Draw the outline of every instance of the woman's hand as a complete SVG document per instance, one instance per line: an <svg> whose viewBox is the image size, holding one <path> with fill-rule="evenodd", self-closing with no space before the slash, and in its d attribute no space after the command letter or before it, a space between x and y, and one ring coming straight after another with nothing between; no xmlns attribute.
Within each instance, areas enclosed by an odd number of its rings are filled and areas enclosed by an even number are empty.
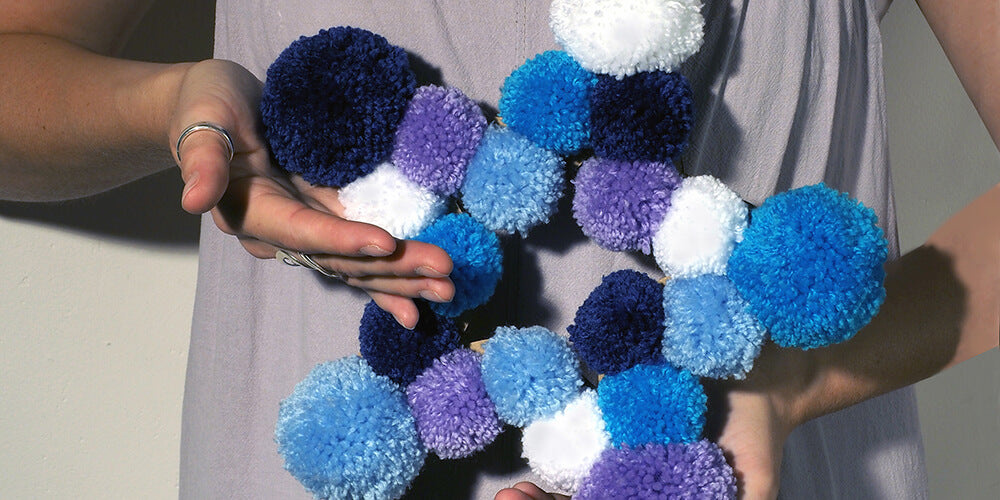
<svg viewBox="0 0 1000 500"><path fill-rule="evenodd" d="M210 131L195 132L186 138L179 153L181 174L185 184L181 202L184 209L192 213L211 211L215 223L223 232L236 236L247 251L258 258L273 258L279 249L309 254L322 266L344 277L347 284L363 289L384 309L409 329L416 325L418 314L412 298L418 297L437 302L450 301L454 294L454 286L446 276L452 271L452 262L446 253L436 246L416 241L399 241L377 226L345 220L337 189L312 186L296 175L290 175L273 165L261 133L257 111L262 83L244 67L230 61L208 60L190 66L184 75L170 123L169 142L172 149L183 129L196 122L211 122L229 131L235 151L230 163L227 147L221 135Z"/></svg>

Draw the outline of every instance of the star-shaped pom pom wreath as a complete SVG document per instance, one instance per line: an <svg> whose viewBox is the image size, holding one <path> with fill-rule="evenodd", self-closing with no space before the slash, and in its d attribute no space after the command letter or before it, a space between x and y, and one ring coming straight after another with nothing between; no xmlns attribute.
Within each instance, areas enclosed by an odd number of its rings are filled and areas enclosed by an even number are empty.
<svg viewBox="0 0 1000 500"><path fill-rule="evenodd" d="M370 172L390 156L398 123L402 118L416 85L405 51L380 36L365 30L348 27L336 27L297 40L284 50L268 69L260 105L265 137L279 165L287 171L299 174L311 184L341 187Z"/></svg>
<svg viewBox="0 0 1000 500"><path fill-rule="evenodd" d="M651 253L652 238L670 207L671 194L681 183L681 176L671 162L620 161L594 157L583 162L574 180L575 194L573 201L574 216L584 233L602 247L615 251L640 251L646 254Z"/></svg>
<svg viewBox="0 0 1000 500"><path fill-rule="evenodd" d="M743 242L737 246L729 260L729 277L749 303L752 311L770 332L770 338L781 346L808 349L846 341L870 321L884 300L884 263L887 256L887 244L874 212L858 202L822 184L800 188L773 196L752 212L752 222L745 232Z"/></svg>
<svg viewBox="0 0 1000 500"><path fill-rule="evenodd" d="M680 155L685 148L694 123L692 90L686 78L679 73L647 72L633 75L620 80L606 76L600 76L591 94L591 137L592 147L596 156L619 160L667 161Z"/></svg>
<svg viewBox="0 0 1000 500"><path fill-rule="evenodd" d="M578 493L573 498L577 500L633 499L735 499L737 491L735 476L721 449L713 443L704 440L690 444L649 445L606 450L582 484Z"/></svg>
<svg viewBox="0 0 1000 500"><path fill-rule="evenodd" d="M522 428L537 419L554 415L576 397L583 385L577 360L565 339L545 328L536 326L526 328L500 327L490 339L483 344L484 351L482 373L487 392L496 406L498 414L503 421Z"/></svg>
<svg viewBox="0 0 1000 500"><path fill-rule="evenodd" d="M523 135L537 144L562 155L574 153L589 146L590 126L590 92L597 80L595 75L585 70L564 51L546 51L530 59L507 77L502 88L499 103L499 111L504 123L511 129Z"/></svg>
<svg viewBox="0 0 1000 500"><path fill-rule="evenodd" d="M460 343L458 329L452 320L433 313L424 302L418 301L419 320L416 326L411 330L400 325L391 314L381 308L372 300L366 306L360 323L359 334L360 351L371 368L378 374L386 376L403 386L407 386L439 357L458 348Z"/></svg>
<svg viewBox="0 0 1000 500"><path fill-rule="evenodd" d="M563 160L552 152L537 145L523 136L507 128L491 127L486 132L477 151L470 164L462 188L462 203L468 213L490 230L506 233L525 232L539 224L546 223L555 212L565 186Z"/></svg>
<svg viewBox="0 0 1000 500"><path fill-rule="evenodd" d="M618 374L602 377L598 387L598 401L614 446L637 446L645 444L689 443L700 439L706 421L707 397L701 384L689 371L680 369L668 364L656 365L639 365Z"/></svg>
<svg viewBox="0 0 1000 500"><path fill-rule="evenodd" d="M373 172L346 185L340 190L338 198L345 210L345 217L350 220L373 224L385 230L397 239L407 239L415 236L433 221L445 213L447 206L445 199L412 181L402 174L397 167L390 163L382 163Z"/></svg>
<svg viewBox="0 0 1000 500"><path fill-rule="evenodd" d="M550 10L552 30L558 43L588 70L618 77L657 70L672 71L700 48L703 39L704 19L700 12L701 2L694 0L553 0Z"/></svg>
<svg viewBox="0 0 1000 500"><path fill-rule="evenodd" d="M664 314L662 304L664 287L645 274L632 270L620 270L605 276L576 312L574 323L567 328L574 350L589 368L599 373L615 374L642 363L654 363L662 360L660 350L663 328Z"/></svg>
<svg viewBox="0 0 1000 500"><path fill-rule="evenodd" d="M412 383L406 389L408 401L413 413L421 440L433 452L442 458L449 459L466 457L482 449L493 441L503 430L494 405L487 395L481 372L481 356L476 352L466 349L458 349L439 358Z"/></svg>
<svg viewBox="0 0 1000 500"><path fill-rule="evenodd" d="M393 162L408 178L432 192L445 196L453 195L460 188L469 162L475 153L487 125L486 120L477 104L458 89L430 85L418 88L410 102L397 130L392 158Z"/></svg>
<svg viewBox="0 0 1000 500"><path fill-rule="evenodd" d="M319 365L296 386L292 394L281 403L275 437L279 452L285 458L285 468L318 498L351 498L390 499L402 496L423 465L427 452L418 437L413 417L400 387L386 377L375 374L363 359L355 356Z"/></svg>

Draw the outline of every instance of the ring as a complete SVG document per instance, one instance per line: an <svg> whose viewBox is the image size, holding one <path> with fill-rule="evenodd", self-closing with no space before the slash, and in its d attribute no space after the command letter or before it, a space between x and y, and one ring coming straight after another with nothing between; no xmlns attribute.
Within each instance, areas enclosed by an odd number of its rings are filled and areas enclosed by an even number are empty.
<svg viewBox="0 0 1000 500"><path fill-rule="evenodd" d="M231 161L234 155L234 149L233 142L228 132L220 126L209 122L198 122L189 126L183 130L178 139L176 144L175 151L177 157L178 163L182 162L180 152L183 142L192 134L199 131L212 131L220 135L223 139L225 143L229 157L227 161Z"/></svg>
<svg viewBox="0 0 1000 500"><path fill-rule="evenodd" d="M346 282L348 277L343 273L326 269L317 263L310 255L304 253L278 249L275 255L275 258L282 261L284 264L295 267L307 267L320 273L327 277L337 279Z"/></svg>

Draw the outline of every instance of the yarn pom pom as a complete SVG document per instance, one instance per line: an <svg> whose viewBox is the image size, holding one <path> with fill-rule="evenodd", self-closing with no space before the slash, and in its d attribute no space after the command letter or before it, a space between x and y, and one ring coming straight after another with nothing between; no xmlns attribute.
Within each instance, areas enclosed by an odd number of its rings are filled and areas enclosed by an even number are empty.
<svg viewBox="0 0 1000 500"><path fill-rule="evenodd" d="M415 78L409 67L406 53L380 36L365 30L348 27L335 27L310 37L302 37L287 47L269 67L260 105L265 137L280 166L301 176L312 184L341 187L370 172L390 155L397 126L415 89Z"/></svg>
<svg viewBox="0 0 1000 500"><path fill-rule="evenodd" d="M458 89L432 86L418 87L397 129L392 160L404 175L430 191L445 196L453 195L460 188L468 164L475 152L487 125L486 120L477 104Z"/></svg>
<svg viewBox="0 0 1000 500"><path fill-rule="evenodd" d="M663 444L672 443L689 443L699 439L706 421L707 397L702 386L696 377L686 370L665 364L661 365L638 365L618 374L605 376L598 385L598 401L614 446L636 446L649 443Z"/></svg>
<svg viewBox="0 0 1000 500"><path fill-rule="evenodd" d="M275 436L279 452L284 458L286 469L318 498L355 498L390 499L402 496L423 465L427 453L418 438L413 418L400 388L386 377L375 374L361 358L354 356L319 365L295 387L294 392L281 403Z"/></svg>
<svg viewBox="0 0 1000 500"><path fill-rule="evenodd" d="M449 277L455 285L455 295L452 301L447 303L431 303L430 308L442 316L455 317L465 311L486 303L492 295L502 273L502 253L498 237L466 214L448 214L436 221L414 239L436 245L448 253L453 262L453 270Z"/></svg>
<svg viewBox="0 0 1000 500"><path fill-rule="evenodd" d="M765 328L749 311L749 305L740 295L736 288L725 276L713 275L703 275L693 278L683 278L668 280L663 291L664 326L663 354L667 361L698 376L716 378L733 377L741 380L751 368L764 340Z"/></svg>
<svg viewBox="0 0 1000 500"><path fill-rule="evenodd" d="M705 440L690 444L648 445L632 448L606 450L582 484L579 493L573 498L579 500L593 500L635 498L704 499L721 500L736 499L737 490L734 472L727 463L721 449L713 443Z"/></svg>
<svg viewBox="0 0 1000 500"><path fill-rule="evenodd" d="M567 328L574 351L592 369L605 374L615 374L641 363L655 363L662 360L660 350L663 328L664 314L662 306L663 296L663 287L645 274L632 270L620 270L606 276L577 310L574 323Z"/></svg>
<svg viewBox="0 0 1000 500"><path fill-rule="evenodd" d="M629 75L639 72L660 70L671 71L700 48L703 39L704 19L700 12L701 2L697 0L609 0L601 1L579 0L553 0L550 10L551 27L558 43L587 69L594 72L618 76Z"/></svg>
<svg viewBox="0 0 1000 500"><path fill-rule="evenodd" d="M620 161L594 157L583 162L573 182L576 188L573 203L574 216L584 233L602 247L615 251L632 250L650 254L652 237L670 206L671 193L681 182L680 175L670 162Z"/></svg>
<svg viewBox="0 0 1000 500"><path fill-rule="evenodd" d="M590 109L589 94L596 82L596 76L580 67L565 51L547 51L536 56L511 73L504 82L499 103L499 112L507 126L543 147L562 155L570 154L589 146L590 122Z"/></svg>
<svg viewBox="0 0 1000 500"><path fill-rule="evenodd" d="M482 378L479 354L467 349L459 349L446 354L437 360L406 389L408 401L412 410L420 437L426 446L440 457L448 459L466 457L482 449L496 438L502 430L494 405L488 396Z"/></svg>
<svg viewBox="0 0 1000 500"><path fill-rule="evenodd" d="M591 95L591 141L595 155L618 160L666 161L681 154L686 145L694 121L692 91L685 77L677 73L651 72L641 73L619 80L601 75Z"/></svg>
<svg viewBox="0 0 1000 500"><path fill-rule="evenodd" d="M604 421L597 403L596 393L592 389L587 389L561 411L550 417L536 420L524 429L522 440L522 453L535 473L557 490L570 495L575 494L581 482L604 450L610 447L610 437L604 428Z"/></svg>
<svg viewBox="0 0 1000 500"><path fill-rule="evenodd" d="M770 332L772 340L782 346L808 349L845 341L870 321L885 298L883 266L887 256L887 244L873 211L854 200L822 184L797 189L771 197L753 212L752 223L745 233L743 243L737 246L729 262L729 276L750 305L753 312Z"/></svg>
<svg viewBox="0 0 1000 500"><path fill-rule="evenodd" d="M565 185L562 159L553 153L535 144L523 136L505 128L492 127L487 130L476 154L470 163L462 189L462 203L469 214L491 230L509 233L517 231L524 232L538 224L546 223L555 211Z"/></svg>
<svg viewBox="0 0 1000 500"><path fill-rule="evenodd" d="M483 344L484 352L482 367L482 373L487 392L496 406L499 418L512 425L523 427L538 419L554 415L576 397L582 384L578 363L567 342L564 338L542 327L535 326L521 329L510 327L497 328L495 335Z"/></svg>
<svg viewBox="0 0 1000 500"><path fill-rule="evenodd" d="M685 179L672 196L671 207L653 238L653 253L660 268L671 277L683 277L709 273L716 274L725 274L728 260L736 244L742 240L747 223L747 209L745 203L719 180L710 176L699 176Z"/></svg>
<svg viewBox="0 0 1000 500"><path fill-rule="evenodd" d="M443 354L457 349L460 343L458 329L452 320L435 315L423 302L418 302L419 321L412 331L400 325L393 316L371 301L366 305L361 321L359 331L360 352L375 373L386 376L403 386L410 384L415 378Z"/></svg>
<svg viewBox="0 0 1000 500"><path fill-rule="evenodd" d="M405 176L391 163L382 163L371 173L352 182L341 189L339 193L339 200L344 207L346 219L369 223L383 228L395 238L404 239L412 238L445 212L447 208L445 200L410 180Z"/></svg>

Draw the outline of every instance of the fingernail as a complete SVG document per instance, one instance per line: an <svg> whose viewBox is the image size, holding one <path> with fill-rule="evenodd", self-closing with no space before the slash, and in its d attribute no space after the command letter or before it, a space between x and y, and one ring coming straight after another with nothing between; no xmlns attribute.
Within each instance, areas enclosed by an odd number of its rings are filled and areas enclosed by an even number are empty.
<svg viewBox="0 0 1000 500"><path fill-rule="evenodd" d="M415 270L418 275L426 277L435 278L441 278L449 276L436 270L429 266L420 266Z"/></svg>
<svg viewBox="0 0 1000 500"><path fill-rule="evenodd" d="M422 290L418 293L422 298L429 301L442 303L446 301L439 295L435 292L431 290Z"/></svg>
<svg viewBox="0 0 1000 500"><path fill-rule="evenodd" d="M198 181L200 176L199 172L195 171L189 178L185 184L182 193L182 201L186 198L190 191L194 188Z"/></svg>
<svg viewBox="0 0 1000 500"><path fill-rule="evenodd" d="M376 245L368 245L361 248L360 251L363 254L372 257L384 257L392 254L392 252L382 248Z"/></svg>
<svg viewBox="0 0 1000 500"><path fill-rule="evenodd" d="M403 322L400 318L394 315L394 318L397 322L399 324L404 328L408 330L413 330L415 327L415 325L413 326L408 325Z"/></svg>

